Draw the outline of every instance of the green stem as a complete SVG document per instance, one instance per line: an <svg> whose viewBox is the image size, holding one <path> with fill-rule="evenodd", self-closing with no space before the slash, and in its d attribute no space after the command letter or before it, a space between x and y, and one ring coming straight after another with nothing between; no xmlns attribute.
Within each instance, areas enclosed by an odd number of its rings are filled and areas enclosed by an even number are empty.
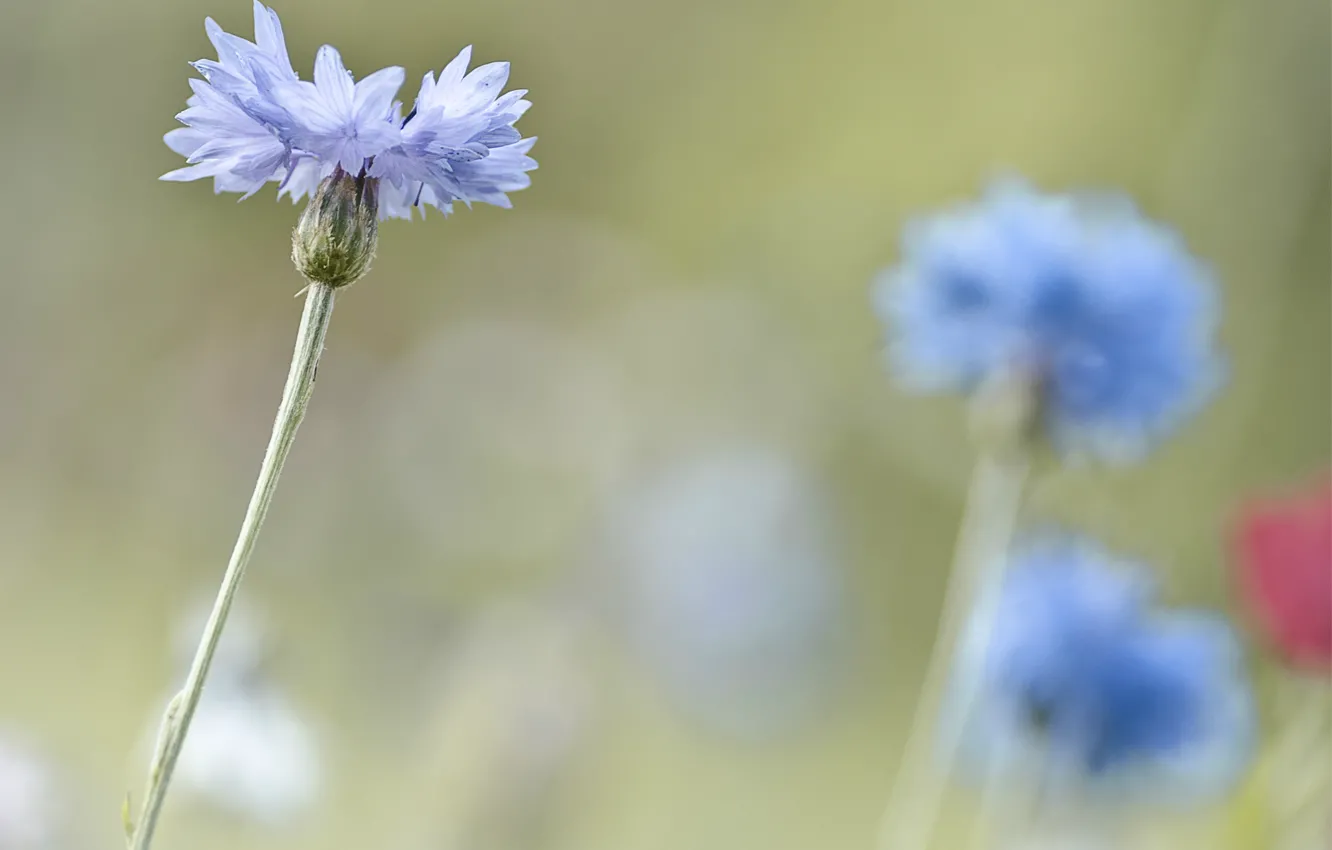
<svg viewBox="0 0 1332 850"><path fill-rule="evenodd" d="M1032 802L1037 796L1038 781L1029 775L1006 775L1021 741L1013 738L1005 737L994 742L989 764L985 773L978 812L972 825L968 847L972 850L984 850L991 847L1007 847L1021 832L1023 819L1031 816L1033 808Z"/></svg>
<svg viewBox="0 0 1332 850"><path fill-rule="evenodd" d="M1328 760L1332 734L1332 693L1326 680L1317 675L1282 669L1278 674L1275 713L1280 725L1268 766L1267 790L1277 850L1303 850L1328 847L1332 822L1332 775Z"/></svg>
<svg viewBox="0 0 1332 850"><path fill-rule="evenodd" d="M1002 578L1021 503L1028 467L1024 456L1002 456L992 453L981 456L973 474L937 636L896 782L880 824L878 850L924 850L932 839L947 784L961 743L960 737L977 695L973 693L961 694L959 730L941 743L933 733L959 642L969 618L978 613L978 603L988 608ZM936 755L946 768L935 770Z"/></svg>
<svg viewBox="0 0 1332 850"><path fill-rule="evenodd" d="M271 436L252 495L221 586L183 688L171 702L162 725L139 822L130 841L131 850L149 850L173 772L179 758L191 722L203 692L206 679L229 612L241 582L278 483L279 477L312 394L316 371L334 305L334 288L322 283L310 283L289 372Z"/></svg>

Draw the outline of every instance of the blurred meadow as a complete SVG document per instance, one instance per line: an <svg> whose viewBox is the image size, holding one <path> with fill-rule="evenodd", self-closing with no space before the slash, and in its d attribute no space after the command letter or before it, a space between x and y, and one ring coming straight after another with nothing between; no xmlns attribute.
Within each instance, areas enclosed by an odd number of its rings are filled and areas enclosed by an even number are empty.
<svg viewBox="0 0 1332 850"><path fill-rule="evenodd" d="M306 77L319 44L334 43L355 73L404 64L409 84L474 43L477 62L512 61L511 87L530 88L538 170L511 210L482 207L384 227L374 271L339 299L316 392L241 596L245 618L225 639L241 680L275 696L257 761L199 773L173 790L158 843L165 848L488 850L871 850L933 636L971 457L958 402L906 396L887 377L867 291L909 216L973 195L991 176L1018 171L1045 188L1122 187L1217 269L1231 382L1218 401L1143 467L1046 472L1036 483L1027 515L1069 521L1160 567L1171 601L1230 607L1227 525L1248 493L1314 477L1332 463L1332 50L1327 0L723 0L440 3L276 0L297 70ZM202 19L251 37L246 0L13 0L0 6L0 153L11 164L0 259L0 741L39 755L69 848L118 847L121 798L140 791L152 730L198 636L198 611L214 594L268 435L301 306L288 241L298 210L266 190L239 205L206 185L157 182L180 161L161 141L188 97L189 61L212 55ZM1160 846L1266 849L1251 786L1228 809L1156 826ZM305 763L292 773L263 761L286 751ZM243 757L222 728L219 758Z"/></svg>

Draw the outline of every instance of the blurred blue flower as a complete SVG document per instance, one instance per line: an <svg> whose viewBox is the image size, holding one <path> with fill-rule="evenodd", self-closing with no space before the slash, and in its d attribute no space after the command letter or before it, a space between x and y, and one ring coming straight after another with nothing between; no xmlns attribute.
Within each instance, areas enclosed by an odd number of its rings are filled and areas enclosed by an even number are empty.
<svg viewBox="0 0 1332 850"><path fill-rule="evenodd" d="M901 264L883 273L875 285L875 308L890 330L890 358L898 376L914 390L972 392L989 379L1016 373L1037 381L1046 434L1063 452L1085 452L1110 461L1136 458L1198 408L1218 386L1224 369L1212 342L1217 313L1211 276L1171 231L1142 217L1127 199L1114 196L1041 195L1019 181L993 185L981 200L911 223L904 233Z"/></svg>
<svg viewBox="0 0 1332 850"><path fill-rule="evenodd" d="M945 728L962 726L965 752L992 771L1027 775L1053 793L1090 791L1167 801L1205 800L1227 791L1249 763L1254 735L1251 697L1233 634L1223 619L1199 613L1162 611L1152 606L1152 587L1142 567L1119 562L1083 541L1051 538L1019 552L993 610L975 617L958 659L951 705L945 710Z"/></svg>
<svg viewBox="0 0 1332 850"><path fill-rule="evenodd" d="M536 162L527 155L536 139L523 139L513 126L530 105L521 90L500 95L510 73L508 63L490 63L467 73L472 48L465 48L439 75L426 74L413 110L403 119L401 104L393 100L404 79L404 69L390 66L354 83L336 48L326 45L317 53L313 82L301 81L293 69L277 14L255 0L255 43L227 33L209 18L205 30L218 52L218 59L193 63L204 79L191 81L193 95L178 118L185 126L165 134L167 146L187 158L188 165L162 176L164 180L183 181L212 177L216 192L236 191L247 197L272 180L295 201L309 194L338 166L353 176L363 172L380 181L379 217L411 218L413 209L428 204L448 214L454 201L511 206L506 193L527 187Z"/></svg>
<svg viewBox="0 0 1332 850"><path fill-rule="evenodd" d="M741 739L762 739L791 732L824 707L840 673L845 601L820 493L803 466L784 453L744 444L735 448L720 448L679 461L626 497L611 529L610 554L620 575L615 606L629 632L631 643L680 709L715 732Z"/></svg>

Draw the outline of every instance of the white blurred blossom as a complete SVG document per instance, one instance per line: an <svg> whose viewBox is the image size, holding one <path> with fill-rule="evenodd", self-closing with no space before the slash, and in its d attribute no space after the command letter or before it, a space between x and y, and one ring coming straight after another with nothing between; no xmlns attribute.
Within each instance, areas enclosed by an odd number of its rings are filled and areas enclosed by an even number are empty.
<svg viewBox="0 0 1332 850"><path fill-rule="evenodd" d="M183 794L192 795L236 817L272 825L280 824L301 813L317 800L321 785L320 757L314 735L290 702L275 689L244 692L222 688L209 688L195 716L176 769L174 786Z"/></svg>
<svg viewBox="0 0 1332 850"><path fill-rule="evenodd" d="M611 528L610 557L623 596L616 604L632 642L663 683L673 701L694 718L719 731L744 737L780 733L810 716L824 700L834 677L840 644L844 591L827 533L825 507L807 469L786 454L760 446L742 445L712 449L682 460L626 496Z"/></svg>
<svg viewBox="0 0 1332 850"><path fill-rule="evenodd" d="M267 659L271 637L263 619L254 608L242 601L233 605L228 616L225 629L216 648L209 674L209 688L222 683L239 685L257 675ZM173 646L177 667L182 673L188 669L195 654L213 605L212 597L197 602L187 617L183 618L173 637Z"/></svg>
<svg viewBox="0 0 1332 850"><path fill-rule="evenodd" d="M54 846L56 829L53 793L53 777L49 766L24 744L7 736L0 736L0 850L34 850Z"/></svg>
<svg viewBox="0 0 1332 850"><path fill-rule="evenodd" d="M278 825L295 818L317 801L323 781L318 740L299 710L265 669L272 641L264 620L253 608L240 605L233 608L213 662L206 690L195 714L174 775L173 789L185 797L192 797L231 816L267 825ZM178 667L184 676L210 608L200 604L185 618L175 637ZM158 721L156 717L144 740L149 744L156 739Z"/></svg>

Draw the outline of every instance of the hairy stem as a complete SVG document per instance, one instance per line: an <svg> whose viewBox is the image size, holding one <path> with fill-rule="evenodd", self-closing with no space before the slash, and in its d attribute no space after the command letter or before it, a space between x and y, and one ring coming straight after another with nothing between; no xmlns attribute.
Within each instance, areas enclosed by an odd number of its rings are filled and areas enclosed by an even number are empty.
<svg viewBox="0 0 1332 850"><path fill-rule="evenodd" d="M325 284L310 283L290 368L270 439L242 525L217 596L183 688L171 702L162 724L139 822L130 839L131 850L149 850L166 795L192 719L197 708L220 637L277 486L281 470L293 444L313 389L316 371L334 305L335 289Z"/></svg>

